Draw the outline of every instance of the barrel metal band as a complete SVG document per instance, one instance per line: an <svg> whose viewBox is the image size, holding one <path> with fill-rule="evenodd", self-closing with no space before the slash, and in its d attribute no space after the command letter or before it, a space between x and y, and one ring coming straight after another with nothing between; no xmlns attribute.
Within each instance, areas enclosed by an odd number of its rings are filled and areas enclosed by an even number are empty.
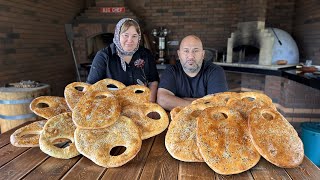
<svg viewBox="0 0 320 180"><path fill-rule="evenodd" d="M10 120L19 120L28 118L32 118L37 117L34 113L31 113L29 114L18 115L12 116L1 115L0 113L0 117L1 119Z"/></svg>
<svg viewBox="0 0 320 180"><path fill-rule="evenodd" d="M34 100L32 99L22 99L20 100L0 100L0 104L25 104L30 103Z"/></svg>

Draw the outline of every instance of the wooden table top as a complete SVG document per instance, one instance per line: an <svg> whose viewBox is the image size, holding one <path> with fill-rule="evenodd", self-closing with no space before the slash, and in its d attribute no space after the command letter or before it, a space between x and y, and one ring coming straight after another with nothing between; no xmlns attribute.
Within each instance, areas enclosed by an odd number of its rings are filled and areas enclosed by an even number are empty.
<svg viewBox="0 0 320 180"><path fill-rule="evenodd" d="M320 179L320 169L312 163L308 158L305 158L302 164L298 168L289 169L279 168L262 158L256 166L247 171L240 174L225 176L217 174L204 163L189 163L180 161L173 158L166 150L164 143L165 132L155 137L144 140L140 151L136 157L121 167L113 168L108 169L97 165L85 157L81 155L68 160L54 158L47 155L41 151L39 147L29 148L21 148L15 147L10 144L9 138L15 129L0 135L0 179L53 179L86 179L90 180L99 179L141 179L145 180L156 179L228 179L295 179L299 180L304 179Z"/></svg>

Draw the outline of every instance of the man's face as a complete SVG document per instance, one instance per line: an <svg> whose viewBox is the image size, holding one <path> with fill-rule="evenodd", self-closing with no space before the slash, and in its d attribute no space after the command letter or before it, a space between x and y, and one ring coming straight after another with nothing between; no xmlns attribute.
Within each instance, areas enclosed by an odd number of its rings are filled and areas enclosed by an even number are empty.
<svg viewBox="0 0 320 180"><path fill-rule="evenodd" d="M203 62L204 56L204 52L201 41L191 36L185 37L182 41L180 45L180 49L177 51L181 64L183 68L186 73L198 73L200 69Z"/></svg>

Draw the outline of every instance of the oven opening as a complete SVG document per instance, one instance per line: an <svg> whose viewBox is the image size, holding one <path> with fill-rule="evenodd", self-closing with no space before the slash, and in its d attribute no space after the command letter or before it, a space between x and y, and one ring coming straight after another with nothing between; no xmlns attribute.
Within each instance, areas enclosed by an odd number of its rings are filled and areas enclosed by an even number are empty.
<svg viewBox="0 0 320 180"><path fill-rule="evenodd" d="M233 52L232 57L233 55L232 59L234 59L233 63L248 64L259 64L259 57L260 49L254 46L250 45L241 45L233 48Z"/></svg>
<svg viewBox="0 0 320 180"><path fill-rule="evenodd" d="M113 41L114 34L112 33L101 33L103 34L99 34L92 37L89 37L87 40L87 57L90 62L92 62L97 52L103 48L106 47L112 43Z"/></svg>

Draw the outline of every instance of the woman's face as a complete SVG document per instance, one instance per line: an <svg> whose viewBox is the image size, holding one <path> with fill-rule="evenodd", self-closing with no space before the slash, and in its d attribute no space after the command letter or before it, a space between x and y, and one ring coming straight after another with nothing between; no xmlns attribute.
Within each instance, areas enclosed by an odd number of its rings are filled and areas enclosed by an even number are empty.
<svg viewBox="0 0 320 180"><path fill-rule="evenodd" d="M120 43L124 51L130 52L134 50L138 45L139 36L134 26L130 26L127 31L125 31L121 34L120 35Z"/></svg>

